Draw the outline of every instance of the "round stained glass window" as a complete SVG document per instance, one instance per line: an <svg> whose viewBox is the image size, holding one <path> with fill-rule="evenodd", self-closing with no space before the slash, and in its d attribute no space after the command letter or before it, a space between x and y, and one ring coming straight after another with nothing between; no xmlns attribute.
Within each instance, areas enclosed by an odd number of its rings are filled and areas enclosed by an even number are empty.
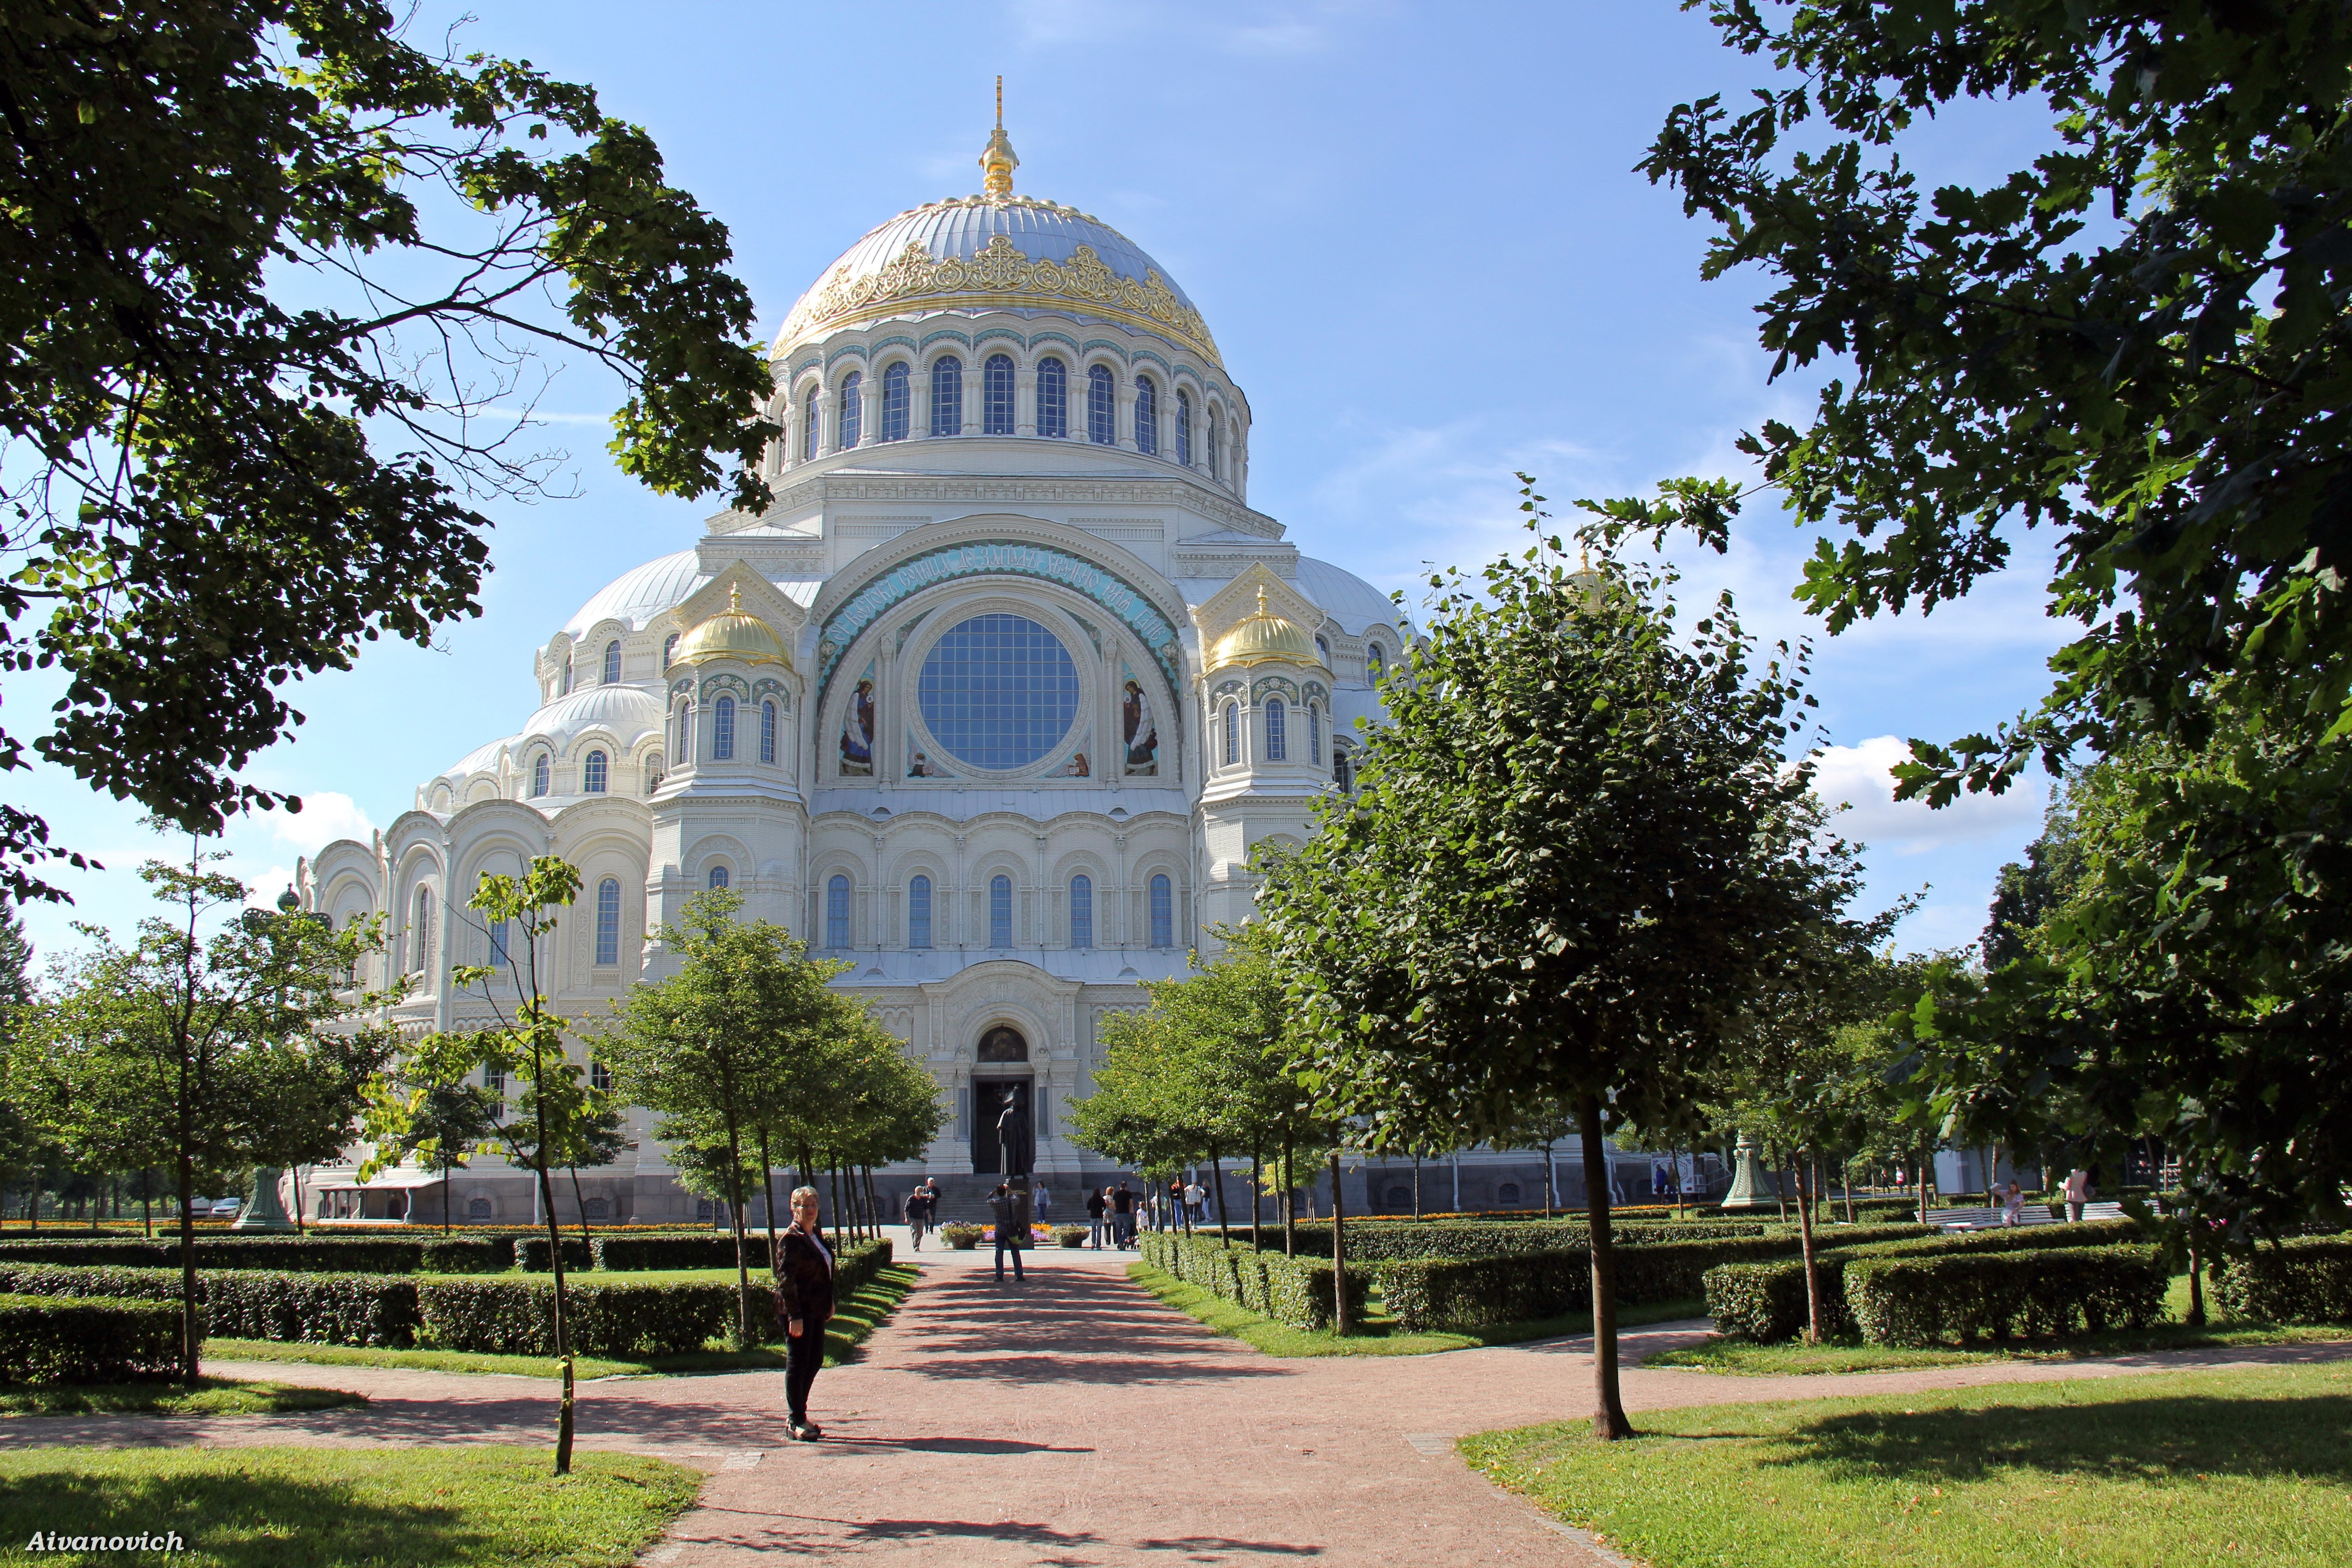
<svg viewBox="0 0 2352 1568"><path fill-rule="evenodd" d="M1079 709L1080 687L1076 668L1060 640L1044 626L1019 615L990 614L971 617L949 629L929 650L919 674L916 699L924 721L944 752L970 767L1007 772L1031 765L1047 755L1067 734Z"/></svg>

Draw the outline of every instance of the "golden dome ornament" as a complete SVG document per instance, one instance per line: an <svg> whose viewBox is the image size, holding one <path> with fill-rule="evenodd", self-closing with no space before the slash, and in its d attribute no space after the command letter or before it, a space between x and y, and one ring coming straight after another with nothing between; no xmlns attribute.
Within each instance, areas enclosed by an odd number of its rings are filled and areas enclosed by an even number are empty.
<svg viewBox="0 0 2352 1568"><path fill-rule="evenodd" d="M730 584L729 608L705 619L687 633L672 654L672 664L692 664L730 658L750 664L772 663L791 670L793 664L780 638L765 621L741 608L740 584Z"/></svg>
<svg viewBox="0 0 2352 1568"><path fill-rule="evenodd" d="M1212 652L1211 669L1277 661L1324 668L1326 662L1310 634L1292 621L1270 612L1265 586L1262 583L1257 589L1257 609L1219 640Z"/></svg>

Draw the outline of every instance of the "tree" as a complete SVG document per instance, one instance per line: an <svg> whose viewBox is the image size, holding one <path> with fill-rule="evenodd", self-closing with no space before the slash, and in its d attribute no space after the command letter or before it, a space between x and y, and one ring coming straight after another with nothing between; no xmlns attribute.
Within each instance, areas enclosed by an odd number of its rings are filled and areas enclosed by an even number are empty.
<svg viewBox="0 0 2352 1568"><path fill-rule="evenodd" d="M452 971L453 984L479 989L496 1021L486 1028L428 1035L415 1044L394 1077L373 1079L364 1129L376 1149L360 1169L362 1181L397 1162L433 1096L488 1070L520 1081L520 1094L512 1117L497 1122L478 1151L499 1154L532 1173L550 1243L554 1338L562 1375L554 1473L569 1474L575 1427L575 1361L567 1324L567 1284L552 1184L552 1171L578 1159L588 1130L599 1122L611 1097L593 1086L564 1049L565 1020L551 1008L541 988L537 956L580 890L579 870L557 857L537 857L521 876L484 873L467 905L489 922L506 922L518 935L497 956L502 968L466 965Z"/></svg>
<svg viewBox="0 0 2352 1568"><path fill-rule="evenodd" d="M439 622L472 613L488 554L480 498L539 494L558 459L521 446L547 355L593 362L625 384L610 448L624 469L665 494L709 491L734 461L733 502L758 510L768 500L752 461L776 428L756 416L772 388L723 227L665 179L658 150L645 132L604 111L591 89L488 55L428 54L374 0L27 0L0 21L0 405L13 525L0 529L0 669L60 667L68 678L52 725L29 744L43 758L193 831L214 832L237 808L298 802L238 777L245 762L301 719L276 689L297 672L346 668L363 642L389 633L425 643ZM38 870L62 850L34 813L0 804L0 888L15 899L63 897ZM0 771L26 766L25 738L0 734Z"/></svg>
<svg viewBox="0 0 2352 1568"><path fill-rule="evenodd" d="M381 1134L368 1163L372 1168L386 1168L414 1157L422 1168L440 1174L445 1235L452 1229L450 1183L455 1170L467 1168L473 1155L499 1144L498 1097L482 1086L466 1080L442 1081L427 1076L407 1083L395 1072L391 1088L401 1098L403 1114L397 1123L379 1122L375 1128ZM436 1059L429 1056L421 1059L429 1067Z"/></svg>
<svg viewBox="0 0 2352 1568"><path fill-rule="evenodd" d="M714 1168L724 1176L736 1248L739 1290L738 1344L754 1343L744 1222L746 1138L763 1118L793 1098L794 1079L803 1080L800 1100L822 1098L824 1064L795 1058L838 1022L827 982L852 964L807 959L804 943L773 922L738 919L743 898L731 889L698 892L688 900L678 921L663 926L656 938L679 964L669 977L638 985L614 1005L614 1016L597 1036L596 1050L622 1096L673 1120L675 1131L696 1131L690 1140L715 1156Z"/></svg>
<svg viewBox="0 0 2352 1568"><path fill-rule="evenodd" d="M2042 833L2027 846L2025 861L2005 863L1998 873L1995 896L1979 945L1987 969L1999 968L2024 955L2027 934L2069 898L2080 877L2080 849L2070 807L2063 801L2054 801L2045 813Z"/></svg>
<svg viewBox="0 0 2352 1568"><path fill-rule="evenodd" d="M353 1026L349 1019L384 1008L397 994L353 994L340 984L373 945L364 926L336 932L305 916L243 909L247 888L210 865L223 857L193 851L185 866L150 861L139 874L173 914L141 921L135 944L125 949L94 925L77 926L91 946L62 969L56 993L37 1009L33 1026L47 1121L79 1160L99 1169L127 1169L163 1163L173 1171L180 1222L184 1377L193 1384L200 1376L200 1333L192 1201L197 1190L254 1167L285 1131L274 1120L283 1104L277 1087L318 1077L341 1081L341 1123L347 1130L359 1105L359 1084L382 1063L393 1045L389 1026ZM311 1082L314 1102L333 1119L334 1084Z"/></svg>
<svg viewBox="0 0 2352 1568"><path fill-rule="evenodd" d="M1616 1388L1614 1300L1604 1135L1612 1120L1666 1129L1688 1123L1723 1043L1755 994L1774 985L1798 938L1841 909L1858 875L1848 847L1818 838L1806 811L1811 760L1790 765L1783 748L1801 732L1801 668L1757 658L1727 599L1685 627L1664 580L1607 554L1580 571L1539 531L1524 555L1496 561L1477 578L1437 575L1428 638L1381 686L1389 721L1368 733L1356 797L1328 798L1314 839L1272 870L1258 909L1304 1014L1305 1076L1323 1113L1356 1120L1369 1147L1391 1147L1431 1124L1452 1124L1465 1139L1515 1143L1546 1100L1574 1106L1582 1147L1592 1253L1597 1433L1613 1438L1630 1432ZM1538 531L1541 499L1528 481L1523 505Z"/></svg>

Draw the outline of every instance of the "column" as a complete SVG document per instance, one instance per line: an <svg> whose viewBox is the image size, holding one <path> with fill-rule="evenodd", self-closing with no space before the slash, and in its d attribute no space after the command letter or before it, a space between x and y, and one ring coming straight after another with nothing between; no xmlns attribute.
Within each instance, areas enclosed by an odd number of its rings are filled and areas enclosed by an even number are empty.
<svg viewBox="0 0 2352 1568"><path fill-rule="evenodd" d="M1140 450L1134 437L1135 387L1131 377L1119 377L1114 382L1115 392L1114 431L1117 446L1122 450L1133 453Z"/></svg>
<svg viewBox="0 0 2352 1568"><path fill-rule="evenodd" d="M816 397L818 410L817 431L817 449L807 457L827 456L835 453L838 425L836 407L838 397L835 389L830 384L821 384Z"/></svg>
<svg viewBox="0 0 2352 1568"><path fill-rule="evenodd" d="M861 416L860 447L877 444L880 437L880 406L882 395L881 377L876 374L867 374L862 377L860 385Z"/></svg>
<svg viewBox="0 0 2352 1568"><path fill-rule="evenodd" d="M1037 436L1036 396L1036 378L1034 369L1024 366L1015 370L1015 433L1025 437Z"/></svg>

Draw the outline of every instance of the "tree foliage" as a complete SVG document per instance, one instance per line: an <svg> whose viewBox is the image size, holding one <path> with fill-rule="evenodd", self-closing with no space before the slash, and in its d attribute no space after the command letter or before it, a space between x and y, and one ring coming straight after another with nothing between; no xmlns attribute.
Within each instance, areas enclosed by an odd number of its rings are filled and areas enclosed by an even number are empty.
<svg viewBox="0 0 2352 1568"><path fill-rule="evenodd" d="M238 807L298 803L236 777L247 759L302 719L278 689L297 674L347 667L362 642L388 633L423 642L441 621L473 613L488 555L480 499L539 489L552 461L520 445L548 356L595 362L625 384L610 448L622 468L657 490L688 495L713 489L734 460L737 505L765 505L752 460L773 428L755 416L770 387L724 228L666 180L651 138L601 109L593 90L494 56L421 50L374 0L28 0L0 25L0 416L8 488L0 531L0 669L61 669L64 700L32 752L190 830L213 831ZM40 818L0 804L0 879L15 898L58 896L37 874L53 849ZM0 734L0 771L25 765L26 737Z"/></svg>
<svg viewBox="0 0 2352 1568"><path fill-rule="evenodd" d="M1599 1431L1615 1436L1628 1430L1616 1394L1603 1128L1615 1120L1664 1131L1689 1125L1722 1047L1759 993L1793 983L1806 932L1841 921L1860 873L1851 847L1821 833L1809 799L1812 766L1786 753L1804 730L1801 662L1783 647L1762 658L1725 598L1685 626L1664 579L1608 553L1581 570L1548 537L1528 480L1530 548L1473 576L1438 575L1428 638L1382 685L1389 721L1368 733L1356 796L1328 799L1314 839L1272 869L1259 915L1304 1009L1305 1079L1324 1112L1350 1121L1371 1147L1408 1147L1433 1125L1504 1145L1524 1140L1534 1108L1565 1104L1578 1116L1593 1221Z"/></svg>

